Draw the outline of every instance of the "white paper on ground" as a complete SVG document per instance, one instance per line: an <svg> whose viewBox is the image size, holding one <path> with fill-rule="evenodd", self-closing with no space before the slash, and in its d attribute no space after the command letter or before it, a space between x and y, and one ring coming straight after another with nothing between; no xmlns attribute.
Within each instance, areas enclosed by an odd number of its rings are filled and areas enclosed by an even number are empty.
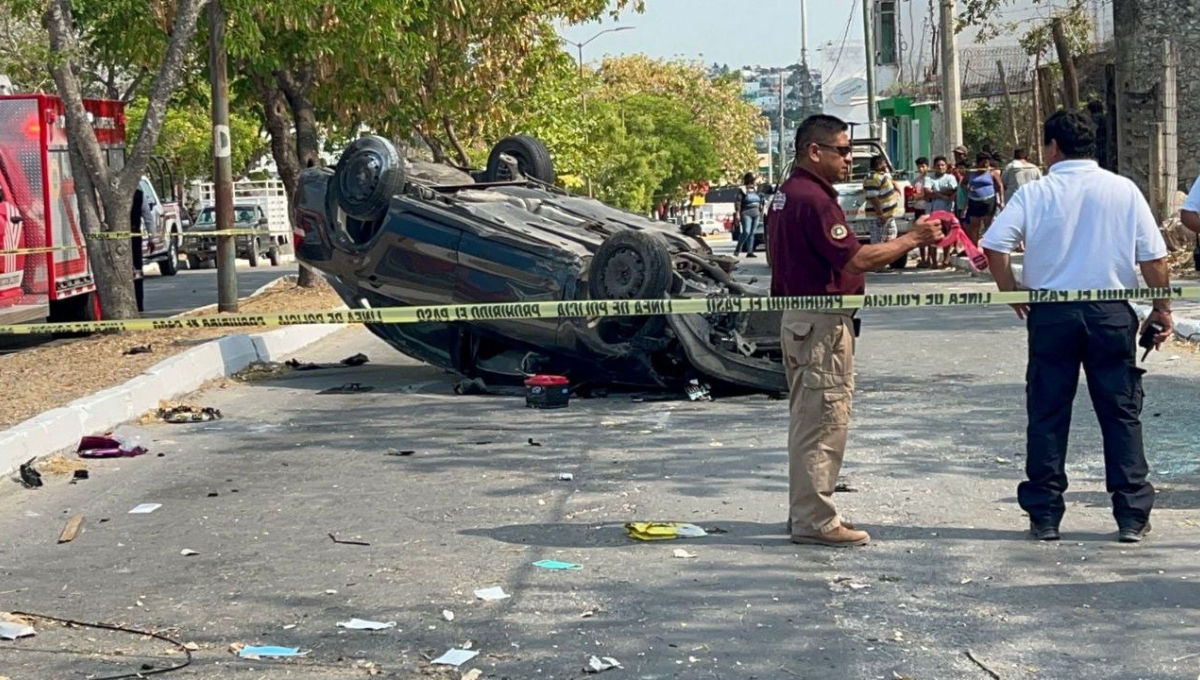
<svg viewBox="0 0 1200 680"><path fill-rule="evenodd" d="M354 630L382 630L395 627L397 622L389 622L385 623L374 621L353 618L349 621L336 623L338 627Z"/></svg>
<svg viewBox="0 0 1200 680"><path fill-rule="evenodd" d="M162 507L162 504L154 503L143 503L130 510L128 514L149 514Z"/></svg>
<svg viewBox="0 0 1200 680"><path fill-rule="evenodd" d="M503 588L499 586L488 588L475 590L474 593L477 598L487 601L493 601L505 599L510 597L510 595L504 592Z"/></svg>
<svg viewBox="0 0 1200 680"><path fill-rule="evenodd" d="M7 640L15 640L19 638L32 636L36 635L36 631L32 627L21 624L0 621L0 639Z"/></svg>
<svg viewBox="0 0 1200 680"><path fill-rule="evenodd" d="M458 666L478 656L479 652L477 651L457 649L451 649L430 663L434 664Z"/></svg>

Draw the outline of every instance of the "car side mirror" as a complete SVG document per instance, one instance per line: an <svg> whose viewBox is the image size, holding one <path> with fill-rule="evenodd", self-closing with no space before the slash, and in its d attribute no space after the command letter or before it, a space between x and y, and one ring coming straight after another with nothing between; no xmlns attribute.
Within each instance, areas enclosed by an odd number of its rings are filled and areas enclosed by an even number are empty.
<svg viewBox="0 0 1200 680"><path fill-rule="evenodd" d="M268 221L266 217L263 217L258 220L258 225L261 226L266 226L268 225Z"/></svg>

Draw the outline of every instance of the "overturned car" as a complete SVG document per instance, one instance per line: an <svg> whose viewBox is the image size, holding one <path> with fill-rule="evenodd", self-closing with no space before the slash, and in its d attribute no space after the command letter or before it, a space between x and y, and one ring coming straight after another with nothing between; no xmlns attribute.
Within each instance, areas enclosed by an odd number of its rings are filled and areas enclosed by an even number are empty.
<svg viewBox="0 0 1200 680"><path fill-rule="evenodd" d="M313 168L303 171L296 210L298 259L323 272L350 308L371 308L419 305L764 296L767 289L734 280L735 258L715 255L693 228L657 222L557 189L549 151L539 141L523 136L505 138L493 149L486 171L471 174L451 167L403 158L388 140L368 135L347 147L335 169ZM778 312L697 314L666 316L496 320L463 322L368 325L371 331L401 352L425 362L492 383L511 383L535 372L569 376L573 384L679 389L695 379L727 391L786 392L779 337Z"/></svg>

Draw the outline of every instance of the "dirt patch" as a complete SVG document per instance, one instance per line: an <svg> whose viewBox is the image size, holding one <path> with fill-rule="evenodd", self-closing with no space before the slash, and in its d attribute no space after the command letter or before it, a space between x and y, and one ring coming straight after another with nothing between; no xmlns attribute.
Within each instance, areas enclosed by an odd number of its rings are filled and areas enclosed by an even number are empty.
<svg viewBox="0 0 1200 680"><path fill-rule="evenodd" d="M0 358L0 370L7 385L20 385L19 389L0 390L0 429L9 427L48 410L64 406L74 400L121 384L139 375L155 364L211 339L232 335L267 331L269 327L226 328L135 332L96 335L76 340L56 342ZM244 299L239 305L241 313L274 313L288 311L328 311L341 306L342 302L335 292L321 280L316 288L298 288L294 282L286 281L254 297ZM131 348L150 345L150 353L126 354Z"/></svg>
<svg viewBox="0 0 1200 680"><path fill-rule="evenodd" d="M60 454L54 454L53 456L38 462L35 466L38 471L44 474L55 475L72 475L78 470L82 470L87 468L86 462L78 459L68 458Z"/></svg>

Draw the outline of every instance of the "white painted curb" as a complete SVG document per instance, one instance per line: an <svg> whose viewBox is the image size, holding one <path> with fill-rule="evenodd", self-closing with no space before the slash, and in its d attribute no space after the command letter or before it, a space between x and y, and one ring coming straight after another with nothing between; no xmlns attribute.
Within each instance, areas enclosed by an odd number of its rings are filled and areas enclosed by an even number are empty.
<svg viewBox="0 0 1200 680"><path fill-rule="evenodd" d="M1181 340L1200 343L1200 321L1181 317L1174 318L1175 326L1175 336ZM988 280L994 280L989 272L976 272L972 270L966 258L959 257L952 260L953 266L957 269L969 271L972 276ZM1132 304L1140 319L1145 319L1151 308L1140 304ZM1012 267L1014 275L1018 284L1023 283L1023 266L1015 263Z"/></svg>
<svg viewBox="0 0 1200 680"><path fill-rule="evenodd" d="M124 384L77 400L64 407L51 410L0 432L0 475L9 475L27 460L77 446L82 436L106 431L122 423L138 418L162 401L196 390L207 381L236 373L255 361L274 362L345 327L344 323L289 327L254 335L233 335L203 344L160 362Z"/></svg>

